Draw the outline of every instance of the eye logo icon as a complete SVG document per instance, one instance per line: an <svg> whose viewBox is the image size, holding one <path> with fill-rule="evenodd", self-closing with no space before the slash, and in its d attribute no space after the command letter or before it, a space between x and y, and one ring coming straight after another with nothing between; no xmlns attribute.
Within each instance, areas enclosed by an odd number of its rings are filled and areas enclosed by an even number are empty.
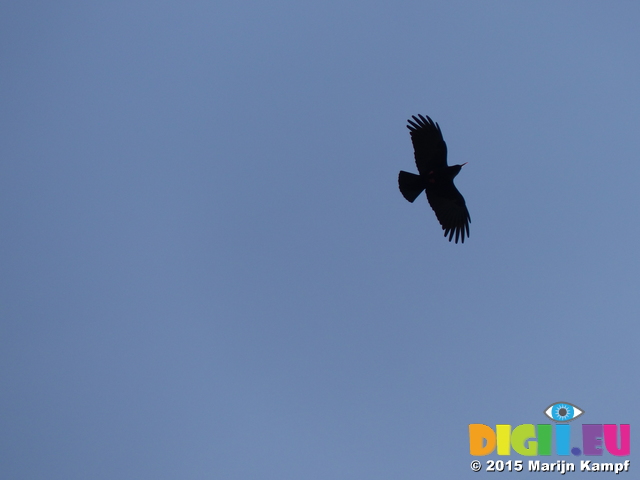
<svg viewBox="0 0 640 480"><path fill-rule="evenodd" d="M552 420L558 422L568 422L574 420L580 416L585 412L576 406L570 403L566 402L559 402L549 406L543 413Z"/></svg>

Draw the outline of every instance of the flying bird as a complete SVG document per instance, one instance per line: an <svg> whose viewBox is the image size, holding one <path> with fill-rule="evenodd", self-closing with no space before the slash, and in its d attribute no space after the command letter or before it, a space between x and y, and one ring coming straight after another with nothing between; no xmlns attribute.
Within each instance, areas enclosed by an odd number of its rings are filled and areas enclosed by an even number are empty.
<svg viewBox="0 0 640 480"><path fill-rule="evenodd" d="M425 190L427 199L444 231L444 235L451 241L455 238L455 244L459 240L464 243L465 235L469 238L469 230L470 216L463 197L454 185L453 180L465 164L447 166L447 147L440 128L429 116L412 116L413 120L409 119L407 127L409 129L414 149L415 161L419 175L400 170L398 179L400 191L406 200L413 202Z"/></svg>

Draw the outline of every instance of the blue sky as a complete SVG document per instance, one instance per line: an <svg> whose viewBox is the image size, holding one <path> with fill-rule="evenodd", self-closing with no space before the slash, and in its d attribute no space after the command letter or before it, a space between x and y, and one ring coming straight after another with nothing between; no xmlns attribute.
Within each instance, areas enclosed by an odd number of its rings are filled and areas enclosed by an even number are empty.
<svg viewBox="0 0 640 480"><path fill-rule="evenodd" d="M554 401L570 401L585 411L584 423L640 423L638 290L640 108L639 7L633 2L233 2L21 2L0 6L0 370L0 464L6 478L367 479L479 478L469 467L467 424L546 423L542 411ZM424 197L409 205L397 191L398 170L416 171L406 119L417 113L431 116L442 128L452 164L468 162L456 180L472 215L471 238L464 245L447 243Z"/></svg>

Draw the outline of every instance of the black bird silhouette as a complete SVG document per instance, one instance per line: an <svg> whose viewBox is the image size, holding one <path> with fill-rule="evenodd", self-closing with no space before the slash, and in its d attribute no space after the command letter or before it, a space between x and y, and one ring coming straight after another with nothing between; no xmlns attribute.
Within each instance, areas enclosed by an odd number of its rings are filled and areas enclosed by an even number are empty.
<svg viewBox="0 0 640 480"><path fill-rule="evenodd" d="M400 192L411 203L425 190L428 201L444 231L444 237L449 236L449 241L453 240L455 233L455 244L460 239L464 244L465 234L469 238L469 230L470 216L463 197L454 185L453 180L464 164L447 166L447 148L440 127L429 117L417 116L412 116L413 120L408 119L410 133L414 149L415 162L420 175L413 174L405 171L400 171L398 179Z"/></svg>

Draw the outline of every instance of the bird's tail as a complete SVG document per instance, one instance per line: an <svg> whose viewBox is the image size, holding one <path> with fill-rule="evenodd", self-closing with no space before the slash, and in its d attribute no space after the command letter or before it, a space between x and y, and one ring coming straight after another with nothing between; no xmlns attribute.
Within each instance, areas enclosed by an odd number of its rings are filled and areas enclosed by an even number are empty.
<svg viewBox="0 0 640 480"><path fill-rule="evenodd" d="M420 176L415 174L410 173L405 171L400 171L398 178L399 188L404 198L410 202L414 202L415 199L421 194L424 189L424 187Z"/></svg>

